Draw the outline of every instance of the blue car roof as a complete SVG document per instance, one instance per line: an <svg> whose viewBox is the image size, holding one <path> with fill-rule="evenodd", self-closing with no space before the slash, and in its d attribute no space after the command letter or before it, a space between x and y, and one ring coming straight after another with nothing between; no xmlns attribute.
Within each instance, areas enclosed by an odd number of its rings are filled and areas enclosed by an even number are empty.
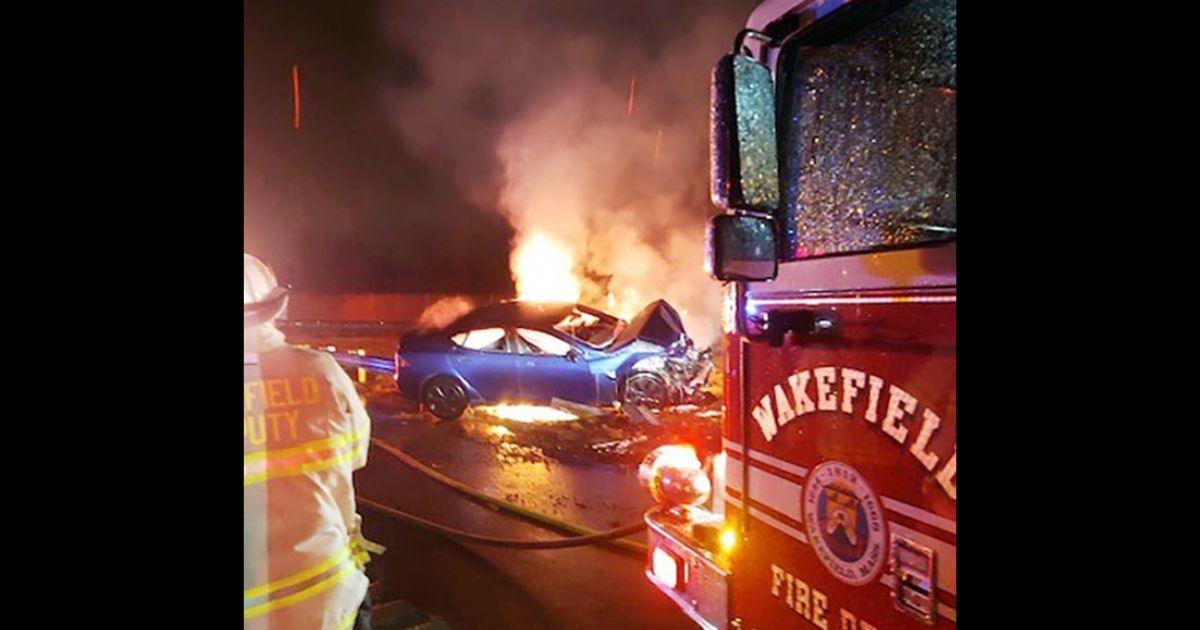
<svg viewBox="0 0 1200 630"><path fill-rule="evenodd" d="M484 326L531 326L552 327L570 314L575 309L606 319L616 320L612 316L592 308L572 303L551 303L512 301L508 301L482 306L464 315L446 327L446 331L453 332L474 329Z"/></svg>

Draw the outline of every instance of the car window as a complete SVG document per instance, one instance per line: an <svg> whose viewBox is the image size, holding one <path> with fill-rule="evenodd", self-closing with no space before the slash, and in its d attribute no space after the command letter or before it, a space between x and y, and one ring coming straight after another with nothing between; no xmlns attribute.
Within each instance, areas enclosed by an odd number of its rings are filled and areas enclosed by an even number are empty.
<svg viewBox="0 0 1200 630"><path fill-rule="evenodd" d="M469 331L456 334L451 337L452 342L461 347L473 350L496 352L506 352L504 328L488 328Z"/></svg>
<svg viewBox="0 0 1200 630"><path fill-rule="evenodd" d="M556 330L572 336L595 347L602 347L612 341L620 329L622 322L615 318L603 318L574 308L571 312L554 326Z"/></svg>
<svg viewBox="0 0 1200 630"><path fill-rule="evenodd" d="M523 346L533 354L540 354L564 356L572 349L570 344L545 332L527 329L517 329L518 337L524 342Z"/></svg>

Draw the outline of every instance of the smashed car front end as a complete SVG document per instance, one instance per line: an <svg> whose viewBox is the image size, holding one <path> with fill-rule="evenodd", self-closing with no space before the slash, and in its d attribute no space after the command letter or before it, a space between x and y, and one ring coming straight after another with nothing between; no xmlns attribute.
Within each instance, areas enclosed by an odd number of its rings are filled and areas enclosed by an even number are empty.
<svg viewBox="0 0 1200 630"><path fill-rule="evenodd" d="M657 405L665 406L705 402L704 392L714 367L710 350L698 350L684 329L679 313L663 299L649 304L630 321L613 342L608 351L628 358L621 365L619 379L627 382L635 375L653 375L662 385L664 392Z"/></svg>
<svg viewBox="0 0 1200 630"><path fill-rule="evenodd" d="M707 401L705 391L714 368L710 350L699 351L689 346L684 348L662 350L633 362L626 370L630 373L651 373L656 375L667 385L667 399L662 402L666 405L699 404Z"/></svg>

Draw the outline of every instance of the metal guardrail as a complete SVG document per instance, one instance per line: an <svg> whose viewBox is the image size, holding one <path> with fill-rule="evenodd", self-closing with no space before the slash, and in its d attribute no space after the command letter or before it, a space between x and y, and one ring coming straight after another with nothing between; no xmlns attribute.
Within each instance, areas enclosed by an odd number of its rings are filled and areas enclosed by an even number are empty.
<svg viewBox="0 0 1200 630"><path fill-rule="evenodd" d="M337 362L345 366L363 368L369 371L382 372L390 374L394 371L395 365L394 359L379 356L361 355L356 353L344 352L331 352Z"/></svg>
<svg viewBox="0 0 1200 630"><path fill-rule="evenodd" d="M340 321L318 320L278 320L276 325L282 329L294 331L345 331L378 333L379 332L400 332L408 330L415 326L415 322L405 321Z"/></svg>

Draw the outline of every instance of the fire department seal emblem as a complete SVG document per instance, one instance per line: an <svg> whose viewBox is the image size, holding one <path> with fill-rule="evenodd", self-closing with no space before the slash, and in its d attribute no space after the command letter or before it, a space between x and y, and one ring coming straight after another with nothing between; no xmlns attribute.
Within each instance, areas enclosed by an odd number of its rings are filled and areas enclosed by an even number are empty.
<svg viewBox="0 0 1200 630"><path fill-rule="evenodd" d="M831 461L820 464L811 471L805 484L802 508L809 540L822 563L839 580L852 585L862 585L872 581L880 573L885 561L886 524L879 500L858 471L843 462Z"/></svg>

